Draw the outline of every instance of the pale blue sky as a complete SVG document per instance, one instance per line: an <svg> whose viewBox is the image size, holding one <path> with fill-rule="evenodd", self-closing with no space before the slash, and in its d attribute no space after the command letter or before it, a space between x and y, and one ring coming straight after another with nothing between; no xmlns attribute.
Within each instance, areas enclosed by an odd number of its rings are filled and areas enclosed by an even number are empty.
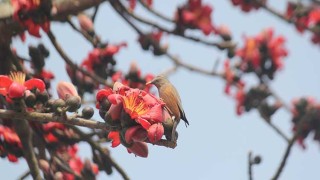
<svg viewBox="0 0 320 180"><path fill-rule="evenodd" d="M122 147L111 149L112 156L126 171L131 178L140 180L149 179L184 179L205 180L218 179L243 180L248 179L247 170L247 154L250 150L262 156L263 162L258 166L254 167L254 179L270 179L274 174L286 147L286 143L270 128L266 125L255 110L240 117L235 115L235 101L223 93L224 82L219 79L198 74L181 68L169 78L177 87L182 99L184 108L190 124L188 128L181 124L178 129L179 133L178 147L174 150L162 147L149 145L149 156L146 160L127 153L126 149ZM320 79L319 72L320 62L319 58L320 52L319 46L313 45L310 41L310 33L300 35L293 26L282 21L262 10L246 14L231 5L230 1L221 1L215 0L210 2L214 5L213 20L215 24L225 24L230 27L235 41L242 45L242 34L254 35L267 27L274 27L276 35L284 35L287 40L286 46L289 51L289 55L285 60L285 65L283 70L277 74L272 84L273 89L288 103L294 98L307 95L314 96L319 102L320 98ZM117 68L127 71L131 61L136 60L144 73L152 72L156 74L161 72L173 64L164 57L154 57L151 53L141 50L140 45L136 43L137 35L113 10L107 2L101 8L98 14L96 24L96 30L103 40L107 40L112 43L127 41L129 46L117 55ZM303 150L298 145L294 146L290 157L280 179L298 180L302 179L319 179L318 169L320 160L319 149L319 144L308 137L306 141L307 149ZM211 70L216 59L225 60L225 54L213 48L205 46L176 37L165 38L165 42L169 42L169 51L187 62ZM65 50L75 61L79 62L85 58L91 47L80 35L75 32L66 24L54 23L52 29ZM55 83L59 80L69 80L65 72L64 63L44 34L40 41L46 44L50 49L51 54L46 67L56 73ZM1 172L8 179L14 179L27 169L26 163L21 159L19 165L13 165L4 160L0 160ZM287 135L291 137L291 117L286 111L280 110L273 118L273 122L279 126ZM184 1L166 1L154 0L154 7L171 17L177 5ZM27 56L27 44L37 44L38 40L28 37L28 41L23 45L18 38L14 42L13 46L17 48L18 53ZM83 145L80 154L85 157L91 157L91 151L87 145ZM284 1L270 0L272 4L280 10L284 8ZM116 171L110 178L115 179L122 179ZM136 12L143 15L147 14L138 7ZM105 176L102 171L98 178L104 180ZM247 79L252 82L252 77ZM101 119L96 115L95 119ZM148 18L153 16L147 15Z"/></svg>

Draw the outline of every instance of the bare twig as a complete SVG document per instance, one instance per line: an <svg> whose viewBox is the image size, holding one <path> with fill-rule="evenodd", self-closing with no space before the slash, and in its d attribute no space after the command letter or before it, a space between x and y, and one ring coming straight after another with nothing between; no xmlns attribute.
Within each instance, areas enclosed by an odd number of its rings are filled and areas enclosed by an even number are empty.
<svg viewBox="0 0 320 180"><path fill-rule="evenodd" d="M107 84L107 82L103 79L92 73L87 71L84 69L79 67L74 63L73 62L67 55L61 47L57 41L54 35L50 30L48 33L47 33L50 40L60 55L69 66L74 69L81 72L85 75L90 77L94 81L107 86L112 87L112 85L111 84Z"/></svg>
<svg viewBox="0 0 320 180"><path fill-rule="evenodd" d="M112 159L113 158L106 154L105 153L103 149L102 149L100 145L93 141L90 136L88 136L78 128L74 126L68 126L71 128L78 134L81 138L82 139L88 143L94 149L100 152L101 155L105 156L106 160L107 158L108 160L116 170L120 173L123 178L123 179L127 180L130 179L123 169Z"/></svg>
<svg viewBox="0 0 320 180"><path fill-rule="evenodd" d="M97 5L96 7L95 5L95 9L93 14L91 18L92 22L95 22L96 16L99 9L100 5Z"/></svg>
<svg viewBox="0 0 320 180"><path fill-rule="evenodd" d="M95 41L87 32L79 30L74 24L69 17L68 19L67 17L67 22L73 29L79 33L89 41L93 46L93 47L97 47L97 42L99 41Z"/></svg>
<svg viewBox="0 0 320 180"><path fill-rule="evenodd" d="M275 174L272 178L272 180L277 180L279 177L282 171L285 166L287 160L291 151L293 145L296 139L297 139L298 133L296 133L290 140L286 148L284 155L278 168L277 169L276 173Z"/></svg>
<svg viewBox="0 0 320 180"><path fill-rule="evenodd" d="M78 179L82 179L82 176L77 173L74 172L71 168L66 165L67 163L62 161L61 159L56 156L55 157L54 155L53 160L62 170L75 176L77 180Z"/></svg>
<svg viewBox="0 0 320 180"><path fill-rule="evenodd" d="M194 41L200 43L218 48L219 49L235 48L236 44L230 41L214 42L201 39L183 34L177 33L173 30L169 30L161 26L156 23L141 17L137 15L130 11L128 11L120 1L110 0L110 2L112 2L113 6L117 8L119 12L118 13L120 14L125 13L129 15L138 21L156 28L160 30L169 34L173 34L188 40Z"/></svg>
<svg viewBox="0 0 320 180"><path fill-rule="evenodd" d="M249 180L253 180L252 171L252 165L253 167L252 158L252 154L251 150L248 154L248 172Z"/></svg>
<svg viewBox="0 0 320 180"><path fill-rule="evenodd" d="M150 12L156 16L166 21L170 22L175 23L175 20L172 19L157 11L151 7L150 7L142 0L138 0L141 5Z"/></svg>
<svg viewBox="0 0 320 180"><path fill-rule="evenodd" d="M259 0L256 0L257 4L258 2L260 6L268 12L272 14L282 20L288 23L293 24L298 24L298 25L303 27L307 30L313 33L319 34L318 33L320 32L318 32L312 28L307 26L306 25L299 22L297 22L291 19L286 18L285 16L276 10L272 8L265 3L263 3Z"/></svg>
<svg viewBox="0 0 320 180"><path fill-rule="evenodd" d="M29 170L27 171L21 175L18 179L20 180L24 180L25 179L30 175L30 171Z"/></svg>

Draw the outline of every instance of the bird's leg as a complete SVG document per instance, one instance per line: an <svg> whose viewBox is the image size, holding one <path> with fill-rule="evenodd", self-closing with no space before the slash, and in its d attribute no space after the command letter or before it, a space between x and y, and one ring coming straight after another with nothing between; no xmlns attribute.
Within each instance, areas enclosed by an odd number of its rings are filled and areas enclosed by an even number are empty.
<svg viewBox="0 0 320 180"><path fill-rule="evenodd" d="M177 140L177 135L176 130L178 123L179 122L175 120L175 116L172 116L173 122L173 126L172 130L171 141L176 142Z"/></svg>

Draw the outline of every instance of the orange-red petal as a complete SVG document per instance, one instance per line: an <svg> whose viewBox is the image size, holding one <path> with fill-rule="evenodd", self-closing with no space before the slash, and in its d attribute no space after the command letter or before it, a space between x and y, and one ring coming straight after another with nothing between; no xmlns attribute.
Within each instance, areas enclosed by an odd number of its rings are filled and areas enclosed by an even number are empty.
<svg viewBox="0 0 320 180"><path fill-rule="evenodd" d="M33 78L29 80L24 83L24 86L28 89L26 90L31 90L35 88L36 88L41 92L43 92L45 89L45 84L41 79Z"/></svg>

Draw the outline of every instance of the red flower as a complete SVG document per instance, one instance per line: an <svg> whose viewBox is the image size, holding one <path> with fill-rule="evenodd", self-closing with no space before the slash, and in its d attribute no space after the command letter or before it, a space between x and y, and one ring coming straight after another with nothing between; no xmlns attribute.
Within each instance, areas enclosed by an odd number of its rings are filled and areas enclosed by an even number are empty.
<svg viewBox="0 0 320 180"><path fill-rule="evenodd" d="M41 22L42 23L37 22L40 20L34 21L32 16L30 12L39 11L41 10L44 11L46 10L40 8L42 2L39 0L11 0L12 5L14 9L14 11L13 18L26 28L30 34L36 37L41 37L39 32L41 27L45 32L48 32L50 28L50 21L49 21L47 16L43 15ZM50 8L49 10L45 9L50 12ZM29 16L26 15L29 13Z"/></svg>
<svg viewBox="0 0 320 180"><path fill-rule="evenodd" d="M110 133L109 131L108 138L109 139L113 140L112 141L112 147L118 147L116 146L120 145L120 135L118 131L111 131Z"/></svg>
<svg viewBox="0 0 320 180"><path fill-rule="evenodd" d="M35 78L33 78L27 81L25 81L25 74L21 72L12 72L10 76L0 75L0 94L7 97L12 98L20 98L24 96L25 90L31 90L35 88L42 92L45 90L45 85L43 81L39 79Z"/></svg>
<svg viewBox="0 0 320 180"><path fill-rule="evenodd" d="M176 15L176 21L181 25L188 26L192 28L197 28L202 30L202 31L205 35L209 35L210 33L215 31L215 29L212 23L211 17L212 9L213 8L208 5L203 5L201 0L189 0L187 4L178 10L177 14Z"/></svg>
<svg viewBox="0 0 320 180"><path fill-rule="evenodd" d="M111 131L107 137L112 140L112 147L118 146L121 142L127 147L129 152L132 152L139 156L146 157L147 155L147 149L144 147L146 146L143 142L148 138L150 142L154 143L160 140L164 133L164 128L162 123L165 121L166 113L164 109L164 103L160 100L154 96L142 90L137 89L133 89L118 82L116 82L113 88L113 92L111 89L105 90L107 89L100 90L97 94L96 98L98 103L103 102L107 98L110 103L112 104L109 109L105 110L110 115L112 120L117 121L121 121L121 124L133 124L129 127L125 125L123 130L124 131L124 137L120 137L120 132L116 131ZM99 104L97 107L101 107Z"/></svg>
<svg viewBox="0 0 320 180"><path fill-rule="evenodd" d="M287 56L288 52L284 46L285 42L285 37L281 36L274 37L273 29L269 28L262 31L261 33L254 37L245 37L245 44L243 48L237 50L236 54L240 57L242 61L240 67L241 70L245 72L254 72L260 76L266 75L269 79L272 79L276 71L282 68L283 64L283 57Z"/></svg>
<svg viewBox="0 0 320 180"><path fill-rule="evenodd" d="M236 6L240 6L242 10L242 11L247 12L251 11L253 9L257 9L261 6L260 5L257 1L256 3L256 0L231 0L234 5ZM261 1L263 0L261 0L260 4L261 3L265 3L266 0Z"/></svg>

